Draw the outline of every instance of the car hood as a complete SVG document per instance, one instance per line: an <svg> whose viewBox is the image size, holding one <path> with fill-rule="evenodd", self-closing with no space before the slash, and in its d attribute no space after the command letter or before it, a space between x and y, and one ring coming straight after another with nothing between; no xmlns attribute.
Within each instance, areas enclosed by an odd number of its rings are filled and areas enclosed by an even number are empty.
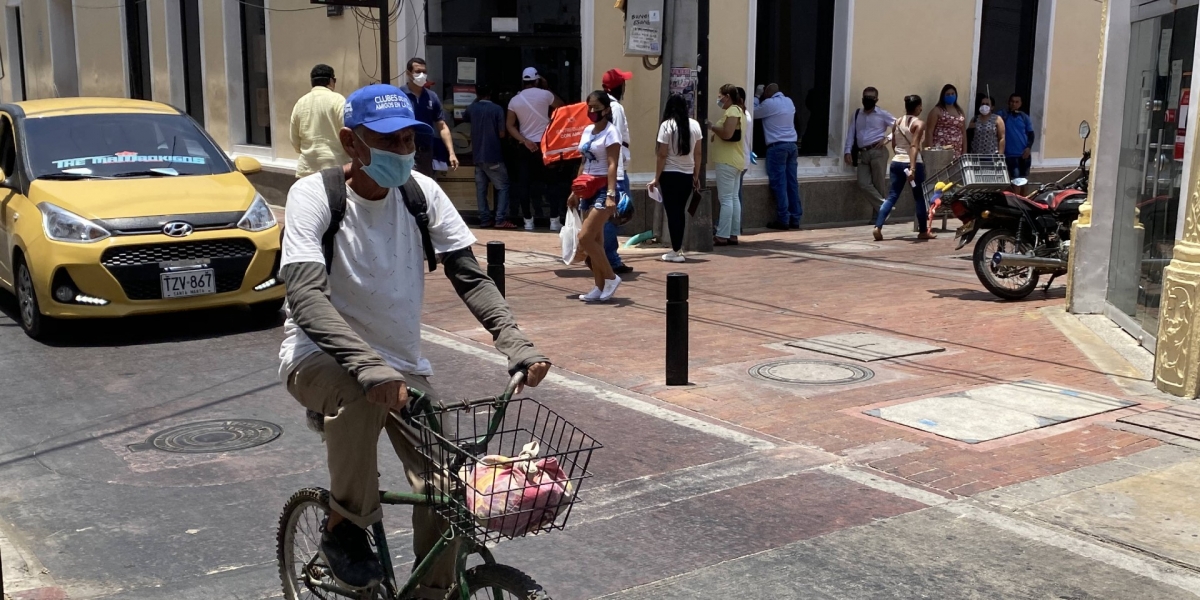
<svg viewBox="0 0 1200 600"><path fill-rule="evenodd" d="M37 204L48 202L88 219L102 219L242 211L248 209L256 194L255 189L240 172L217 175L139 178L108 180L81 180L75 181L35 180L30 186L29 198Z"/></svg>

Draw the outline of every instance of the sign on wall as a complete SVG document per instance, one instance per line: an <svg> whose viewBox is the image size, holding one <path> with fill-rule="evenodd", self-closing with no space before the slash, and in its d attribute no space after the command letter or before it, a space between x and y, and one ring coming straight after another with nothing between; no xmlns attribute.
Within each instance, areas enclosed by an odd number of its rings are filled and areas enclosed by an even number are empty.
<svg viewBox="0 0 1200 600"><path fill-rule="evenodd" d="M628 56L662 56L663 8L663 0L628 0L627 6L625 27L626 31L625 50L624 54Z"/></svg>

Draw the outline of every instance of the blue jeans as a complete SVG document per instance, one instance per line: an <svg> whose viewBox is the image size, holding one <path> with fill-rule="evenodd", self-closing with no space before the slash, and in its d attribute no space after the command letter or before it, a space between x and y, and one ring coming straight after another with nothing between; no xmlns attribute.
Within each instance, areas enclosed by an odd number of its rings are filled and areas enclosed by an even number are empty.
<svg viewBox="0 0 1200 600"><path fill-rule="evenodd" d="M479 216L481 224L497 223L508 220L508 208L509 178L507 169L504 163L476 163L475 168L475 179ZM489 208L488 197L489 181L495 188L495 213L494 218Z"/></svg>
<svg viewBox="0 0 1200 600"><path fill-rule="evenodd" d="M619 246L617 225L611 220L606 221L603 230L603 235L604 249L610 265L615 268L623 265L618 250ZM623 174L626 178L617 180L618 194L618 202L620 199L620 194L630 194L630 189L627 174Z"/></svg>
<svg viewBox="0 0 1200 600"><path fill-rule="evenodd" d="M1025 159L1020 155L1015 156L1005 156L1006 165L1009 171L1010 178L1028 178L1029 172L1031 165L1031 159Z"/></svg>
<svg viewBox="0 0 1200 600"><path fill-rule="evenodd" d="M716 168L716 176L718 197L720 206L720 213L715 237L726 239L732 236L739 236L741 232L741 218L742 206L739 198L740 184L743 171L739 168L725 163L717 163Z"/></svg>
<svg viewBox="0 0 1200 600"><path fill-rule="evenodd" d="M766 167L769 180L769 186L777 202L777 222L787 225L799 225L802 214L801 201L797 177L798 157L798 150L795 142L778 142L767 147L767 163Z"/></svg>
<svg viewBox="0 0 1200 600"><path fill-rule="evenodd" d="M908 184L907 176L904 171L909 168L909 163L892 161L890 165L890 173L891 183L889 195L879 212L876 222L876 227L882 227L897 201L903 190L904 186ZM928 209L927 202L924 196L923 187L925 180L925 168L923 163L917 163L916 174L914 180L915 186L912 190L916 206L916 215L921 233L926 233L928 229Z"/></svg>

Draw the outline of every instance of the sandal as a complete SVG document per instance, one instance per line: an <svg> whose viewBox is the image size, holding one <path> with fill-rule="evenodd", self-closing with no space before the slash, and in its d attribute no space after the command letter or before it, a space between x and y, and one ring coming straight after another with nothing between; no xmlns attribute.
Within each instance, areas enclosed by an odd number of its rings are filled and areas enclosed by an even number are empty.
<svg viewBox="0 0 1200 600"><path fill-rule="evenodd" d="M936 239L937 235L931 232L927 231L928 232L920 232L917 239L928 240Z"/></svg>
<svg viewBox="0 0 1200 600"><path fill-rule="evenodd" d="M880 227L875 227L872 233L874 241L883 241L883 235Z"/></svg>

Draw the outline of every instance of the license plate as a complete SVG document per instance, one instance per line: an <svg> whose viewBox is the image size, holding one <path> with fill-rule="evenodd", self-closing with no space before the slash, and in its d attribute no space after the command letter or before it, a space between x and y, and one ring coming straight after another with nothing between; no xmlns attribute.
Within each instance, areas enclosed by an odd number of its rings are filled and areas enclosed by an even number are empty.
<svg viewBox="0 0 1200 600"><path fill-rule="evenodd" d="M215 293L215 278L213 269L198 269L192 270L164 273L160 274L162 294L162 298L174 298L210 294Z"/></svg>

